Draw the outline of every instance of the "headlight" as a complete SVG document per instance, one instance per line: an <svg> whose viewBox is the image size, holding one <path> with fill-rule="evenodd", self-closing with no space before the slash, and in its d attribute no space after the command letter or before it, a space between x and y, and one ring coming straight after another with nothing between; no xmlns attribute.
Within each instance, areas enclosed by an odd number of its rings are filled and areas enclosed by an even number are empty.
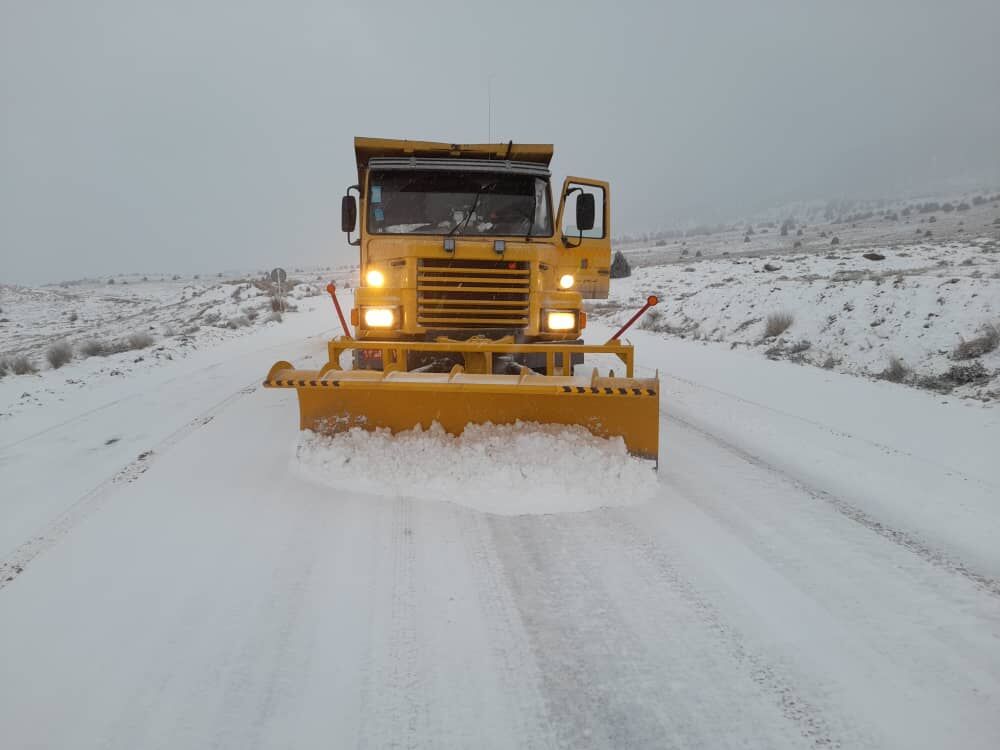
<svg viewBox="0 0 1000 750"><path fill-rule="evenodd" d="M573 275L569 274L565 274L560 277L559 282L559 286L563 289L570 289L574 285L575 281Z"/></svg>
<svg viewBox="0 0 1000 750"><path fill-rule="evenodd" d="M576 314L572 312L554 311L549 311L546 313L547 329L551 331L560 331L571 330L576 327Z"/></svg>
<svg viewBox="0 0 1000 750"><path fill-rule="evenodd" d="M365 325L371 328L389 328L393 327L395 320L395 311L391 308L365 308L363 314Z"/></svg>
<svg viewBox="0 0 1000 750"><path fill-rule="evenodd" d="M372 269L367 272L365 277L367 285L371 287L382 287L386 281L384 275L380 270Z"/></svg>

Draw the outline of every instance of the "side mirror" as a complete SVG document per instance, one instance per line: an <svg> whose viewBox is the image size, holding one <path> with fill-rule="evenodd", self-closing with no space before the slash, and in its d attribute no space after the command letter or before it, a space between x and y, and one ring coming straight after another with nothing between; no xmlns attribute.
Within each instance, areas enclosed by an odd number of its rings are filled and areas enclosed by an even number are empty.
<svg viewBox="0 0 1000 750"><path fill-rule="evenodd" d="M354 230L357 218L357 202L355 196L351 195L346 195L342 197L342 232L350 233Z"/></svg>
<svg viewBox="0 0 1000 750"><path fill-rule="evenodd" d="M593 229L595 222L595 198L594 194L581 192L576 201L576 227L579 232L585 232Z"/></svg>

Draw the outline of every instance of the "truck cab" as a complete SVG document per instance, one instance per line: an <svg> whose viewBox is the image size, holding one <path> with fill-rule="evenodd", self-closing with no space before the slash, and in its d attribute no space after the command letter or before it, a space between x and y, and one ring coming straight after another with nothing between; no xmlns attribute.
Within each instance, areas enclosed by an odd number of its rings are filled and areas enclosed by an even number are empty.
<svg viewBox="0 0 1000 750"><path fill-rule="evenodd" d="M354 139L359 182L349 188L342 202L342 226L351 244L360 247L360 281L351 318L358 340L457 341L477 337L525 342L577 341L586 323L583 298L607 298L610 273L610 207L608 183L568 176L562 186L557 204L553 201L549 168L553 147L545 144L454 144L363 138Z"/></svg>

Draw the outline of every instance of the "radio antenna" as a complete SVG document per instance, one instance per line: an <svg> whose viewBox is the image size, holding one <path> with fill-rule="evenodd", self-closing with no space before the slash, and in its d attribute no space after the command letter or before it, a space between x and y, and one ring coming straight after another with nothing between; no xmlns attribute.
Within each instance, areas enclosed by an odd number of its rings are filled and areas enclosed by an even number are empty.
<svg viewBox="0 0 1000 750"><path fill-rule="evenodd" d="M487 143L492 143L492 80L494 76L492 74L488 76L488 134Z"/></svg>

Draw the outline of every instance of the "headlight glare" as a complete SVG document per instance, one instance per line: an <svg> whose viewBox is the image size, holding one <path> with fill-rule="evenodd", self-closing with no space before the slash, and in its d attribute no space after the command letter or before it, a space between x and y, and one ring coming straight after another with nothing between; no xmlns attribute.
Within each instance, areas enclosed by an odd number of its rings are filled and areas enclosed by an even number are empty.
<svg viewBox="0 0 1000 750"><path fill-rule="evenodd" d="M395 311L391 308L365 308L363 314L365 325L370 328L390 328L394 326L395 320Z"/></svg>
<svg viewBox="0 0 1000 750"><path fill-rule="evenodd" d="M576 316L574 312L560 311L548 311L546 314L546 321L548 330L553 331L562 331L571 330L576 327Z"/></svg>
<svg viewBox="0 0 1000 750"><path fill-rule="evenodd" d="M570 274L565 274L560 277L559 282L559 286L563 289L570 289L574 285L575 281L574 276Z"/></svg>
<svg viewBox="0 0 1000 750"><path fill-rule="evenodd" d="M365 277L367 285L371 287L382 287L386 281L383 273L376 269L372 269L367 272Z"/></svg>

